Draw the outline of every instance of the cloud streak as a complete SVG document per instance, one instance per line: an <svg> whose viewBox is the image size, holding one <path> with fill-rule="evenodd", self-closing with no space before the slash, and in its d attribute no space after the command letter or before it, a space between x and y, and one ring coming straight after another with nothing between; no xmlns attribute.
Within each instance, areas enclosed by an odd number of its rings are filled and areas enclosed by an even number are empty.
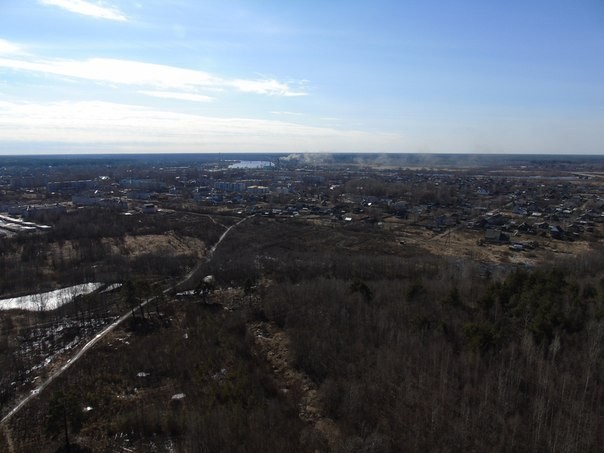
<svg viewBox="0 0 604 453"><path fill-rule="evenodd" d="M243 79L230 79L217 76L204 71L165 65L128 60L105 58L94 58L83 60L69 60L30 58L26 59L8 58L0 58L0 67L16 70L49 74L102 83L148 87L156 91L164 92L176 90L200 95L199 90L208 89L231 89L239 92L273 96L304 96L305 92L292 88L289 84L272 79L247 80ZM10 50L11 43L4 42L4 47Z"/></svg>
<svg viewBox="0 0 604 453"><path fill-rule="evenodd" d="M219 118L173 112L130 105L96 101L91 102L21 103L0 101L0 142L4 142L6 148L26 148L40 152L84 150L95 152L108 150L135 152L208 152L285 151L298 152L321 151L371 151L375 149L394 151L400 150L402 143L401 135L372 133L302 125L289 122L239 118Z"/></svg>
<svg viewBox="0 0 604 453"><path fill-rule="evenodd" d="M228 82L229 84L241 92L245 92L269 95L276 95L289 97L304 96L308 93L301 91L294 91L286 84L273 79L257 80L246 80L239 79Z"/></svg>
<svg viewBox="0 0 604 453"><path fill-rule="evenodd" d="M5 54L5 55L14 54L18 54L22 52L20 47L17 45L6 40L0 38L0 55Z"/></svg>
<svg viewBox="0 0 604 453"><path fill-rule="evenodd" d="M88 1L82 0L39 0L40 4L48 6L55 6L70 12L95 18L122 22L127 21L126 16L118 9L114 7L104 6Z"/></svg>
<svg viewBox="0 0 604 453"><path fill-rule="evenodd" d="M214 98L205 95L190 93L179 92L163 91L139 91L139 93L149 96L160 98L183 100L195 102L210 102L214 100Z"/></svg>

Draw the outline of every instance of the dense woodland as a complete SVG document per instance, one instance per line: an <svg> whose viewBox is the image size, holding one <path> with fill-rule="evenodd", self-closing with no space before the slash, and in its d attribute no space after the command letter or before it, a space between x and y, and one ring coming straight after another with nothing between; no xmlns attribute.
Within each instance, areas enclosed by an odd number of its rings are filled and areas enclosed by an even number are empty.
<svg viewBox="0 0 604 453"><path fill-rule="evenodd" d="M384 231L374 226L326 227L302 221L254 217L237 227L198 274L215 276L212 288L201 288L189 299L162 293L156 279L184 274L195 262L194 257L119 257L101 246L107 238L118 239L127 234L151 234L175 231L184 237L198 237L211 245L234 219L221 219L222 227L200 215L186 221L176 216L132 218L75 211L70 219L57 219L52 234L32 241L7 241L3 250L2 284L5 292L31 272L39 278L58 242L78 243L79 254L71 254L66 267L106 263L129 284L111 298L116 307L131 308L135 316L32 402L9 425L15 451L55 451L64 443L62 427L56 424L57 414L69 413L70 442L99 451L115 451L123 445L135 451L292 451L388 452L409 451L598 451L604 443L604 255L596 243L589 252L535 268L479 263L466 259L432 256L415 247L394 247ZM249 325L265 322L289 338L288 362L292 369L306 376L319 394L323 415L336 426L329 436L298 416L305 389L285 384L261 353ZM137 302L155 293L158 302L137 309ZM0 451L7 451L8 439L0 437ZM52 266L58 274L64 271L59 260ZM21 254L22 265L9 260Z"/></svg>
<svg viewBox="0 0 604 453"><path fill-rule="evenodd" d="M255 258L280 266L261 265L263 276L272 282L262 295L258 315L278 324L291 336L293 362L318 384L328 413L343 428L342 451L593 451L604 442L603 392L604 262L600 251L539 269L490 270L462 260L447 260L408 252L403 258L372 247L373 254L357 254L352 249L368 245L365 233L350 236L351 243L328 253L315 253L307 241L296 242L291 236L275 244L281 228L269 235L273 240Z"/></svg>

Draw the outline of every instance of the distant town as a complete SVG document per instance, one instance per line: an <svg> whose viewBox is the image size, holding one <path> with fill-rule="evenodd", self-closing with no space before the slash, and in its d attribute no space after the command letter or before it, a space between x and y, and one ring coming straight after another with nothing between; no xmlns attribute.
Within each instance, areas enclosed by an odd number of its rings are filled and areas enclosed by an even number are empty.
<svg viewBox="0 0 604 453"><path fill-rule="evenodd" d="M530 246L534 237L546 237L561 241L594 240L599 239L604 221L603 160L597 157L519 156L379 155L274 155L244 155L237 158L227 155L181 155L177 157L52 156L48 165L43 157L0 158L0 213L0 235L31 234L43 232L51 227L40 222L48 215L58 216L70 210L86 207L107 208L122 211L125 215L156 214L173 209L216 211L238 215L255 215L289 218L303 217L321 223L360 223L398 228L404 226L419 227L436 234L452 230L481 231L485 243L509 243L516 252Z"/></svg>

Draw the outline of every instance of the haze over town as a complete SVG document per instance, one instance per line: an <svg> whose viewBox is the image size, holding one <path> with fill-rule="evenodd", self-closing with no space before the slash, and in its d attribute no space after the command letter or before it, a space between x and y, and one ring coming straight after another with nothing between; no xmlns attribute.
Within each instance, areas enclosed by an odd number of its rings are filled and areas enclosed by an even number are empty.
<svg viewBox="0 0 604 453"><path fill-rule="evenodd" d="M604 6L599 0L566 1L356 2L294 2L256 1L200 2L192 0L166 1L8 0L0 3L0 154L81 153L252 152L347 152L532 153L600 154L604 139Z"/></svg>

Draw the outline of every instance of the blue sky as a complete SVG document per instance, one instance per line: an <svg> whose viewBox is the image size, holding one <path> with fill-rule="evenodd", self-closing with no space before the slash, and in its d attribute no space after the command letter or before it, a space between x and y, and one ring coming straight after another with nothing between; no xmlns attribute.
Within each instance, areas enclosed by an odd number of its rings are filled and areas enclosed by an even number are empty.
<svg viewBox="0 0 604 453"><path fill-rule="evenodd" d="M603 0L383 1L346 1L62 0L0 0L0 154L45 153L194 152L439 152L604 154L604 4Z"/></svg>

